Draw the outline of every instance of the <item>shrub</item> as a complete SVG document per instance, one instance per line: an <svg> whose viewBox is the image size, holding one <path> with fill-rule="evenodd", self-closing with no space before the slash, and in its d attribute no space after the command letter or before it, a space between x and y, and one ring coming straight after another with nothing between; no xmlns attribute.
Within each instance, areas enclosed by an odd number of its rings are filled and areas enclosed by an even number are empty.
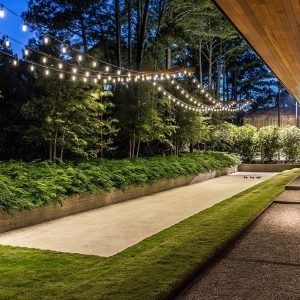
<svg viewBox="0 0 300 300"><path fill-rule="evenodd" d="M255 127L251 125L244 125L246 126L237 127L236 129L236 133L234 139L234 152L238 154L244 162L249 162L253 160L258 151L258 149L256 139L256 135L257 131L256 127Z"/></svg>
<svg viewBox="0 0 300 300"><path fill-rule="evenodd" d="M286 160L289 161L294 161L299 157L300 153L300 129L294 126L291 126L281 129L281 148Z"/></svg>
<svg viewBox="0 0 300 300"><path fill-rule="evenodd" d="M84 193L95 192L107 192L114 188L125 189L130 186L139 186L162 179L205 172L231 166L239 163L239 160L234 156L225 153L204 152L183 155L179 157L175 156L161 157L141 158L134 160L93 160L76 163L67 163L55 164L47 162L36 162L28 163L12 161L8 162L0 162L0 208L9 212L25 209L30 209L41 206L50 202L54 202L62 200L65 196Z"/></svg>
<svg viewBox="0 0 300 300"><path fill-rule="evenodd" d="M280 131L279 127L275 126L265 126L260 129L257 136L257 139L261 153L261 159L263 162L266 158L269 162L273 160L276 152L280 150L281 145L280 140Z"/></svg>

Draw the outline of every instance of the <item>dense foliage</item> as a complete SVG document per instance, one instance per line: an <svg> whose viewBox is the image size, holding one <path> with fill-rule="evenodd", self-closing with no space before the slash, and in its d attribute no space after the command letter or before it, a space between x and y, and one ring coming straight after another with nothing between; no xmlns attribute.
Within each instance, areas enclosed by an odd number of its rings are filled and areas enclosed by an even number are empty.
<svg viewBox="0 0 300 300"><path fill-rule="evenodd" d="M25 163L12 161L0 163L0 208L9 211L35 208L43 205L47 203L61 200L65 196L75 194L94 192L107 192L115 188L120 189L124 189L130 186L139 186L162 179L205 172L231 166L240 162L235 156L222 153L204 152L190 155L144 158L133 160L95 160L76 163L70 163L54 164L47 162L37 162Z"/></svg>
<svg viewBox="0 0 300 300"><path fill-rule="evenodd" d="M79 64L74 55L61 56L61 44L53 41L46 46L42 41L44 36L48 33L89 55L115 65L119 68L129 68L137 70L147 70L196 66L198 79L212 94L224 101L254 99L254 107L276 105L277 93L277 84L269 70L251 50L210 0L169 1L165 0L125 0L103 1L95 0L83 1L65 0L30 0L28 8L23 17L35 28L36 35L27 45L32 49L45 52L55 58L64 58L68 63ZM48 158L53 161L66 159L94 157L119 158L181 153L188 147L192 149L200 144L205 148L207 143L207 127L203 127L203 116L177 108L167 99L155 92L151 84L143 83L124 85L113 84L106 86L94 86L57 79L57 75L54 71L46 78L40 71L28 73L28 65L20 62L17 68L11 69L12 58L0 54L0 76L5 79L0 82L1 97L0 102L0 159L14 159L31 160ZM208 125L217 125L222 120L239 122L239 118L230 115L214 114L206 117ZM180 79L182 86L197 99L207 104L207 101L191 81ZM184 101L189 102L169 83L164 83L169 90ZM40 63L42 56L30 50L30 60ZM0 41L0 50L11 51L5 46L5 36ZM92 62L85 60L79 65L84 68L90 68ZM103 72L105 65L99 64L99 71ZM56 65L57 61L50 59L49 64ZM65 63L66 71L71 71Z"/></svg>
<svg viewBox="0 0 300 300"><path fill-rule="evenodd" d="M210 149L218 150L222 149L230 152L238 154L242 161L246 162L250 162L255 160L259 160L263 162L268 162L285 159L285 161L293 162L300 159L300 129L294 126L289 126L284 128L280 128L276 126L266 126L259 129L251 125L240 126L236 126L232 124L224 123L222 126L214 127L210 139Z"/></svg>

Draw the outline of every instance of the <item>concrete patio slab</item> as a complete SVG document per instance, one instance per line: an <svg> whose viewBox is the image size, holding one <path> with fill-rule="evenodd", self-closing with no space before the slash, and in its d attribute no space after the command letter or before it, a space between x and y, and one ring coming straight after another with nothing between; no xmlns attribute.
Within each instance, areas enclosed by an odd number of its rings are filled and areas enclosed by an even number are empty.
<svg viewBox="0 0 300 300"><path fill-rule="evenodd" d="M13 231L0 235L0 244L59 251L104 256L111 256L139 242L144 239L189 217L217 203L267 179L276 173L234 173L234 174L220 177L196 184L167 191L106 207L74 215L49 222ZM244 178L245 175L251 175L254 179Z"/></svg>

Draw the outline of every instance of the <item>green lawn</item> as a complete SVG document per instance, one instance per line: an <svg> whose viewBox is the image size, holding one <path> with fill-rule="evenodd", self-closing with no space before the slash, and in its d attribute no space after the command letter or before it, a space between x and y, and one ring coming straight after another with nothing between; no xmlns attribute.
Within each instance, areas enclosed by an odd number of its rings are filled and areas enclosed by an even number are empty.
<svg viewBox="0 0 300 300"><path fill-rule="evenodd" d="M110 258L59 253L55 252L0 246L0 299L152 299L166 296L190 274L202 266L227 241L236 234L255 216L260 212L284 189L284 185L300 174L300 169L293 170L284 172L264 182L191 217L175 225Z"/></svg>

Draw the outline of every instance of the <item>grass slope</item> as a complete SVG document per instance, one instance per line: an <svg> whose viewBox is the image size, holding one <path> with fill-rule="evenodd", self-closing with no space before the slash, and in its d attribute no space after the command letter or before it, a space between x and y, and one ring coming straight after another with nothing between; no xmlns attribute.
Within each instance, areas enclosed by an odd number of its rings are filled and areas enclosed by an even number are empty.
<svg viewBox="0 0 300 300"><path fill-rule="evenodd" d="M171 227L110 258L106 258L11 247L0 246L0 299L153 299L165 297L188 276L198 269L210 258L231 238L247 225L254 217L271 203L272 199L284 189L284 185L300 174L300 169L294 169L277 175L270 179L230 198Z"/></svg>
<svg viewBox="0 0 300 300"><path fill-rule="evenodd" d="M182 155L181 157L173 156L141 158L134 160L92 160L75 163L71 163L55 164L47 162L35 162L27 163L16 161L0 162L0 209L10 212L25 209L30 209L42 206L50 202L54 202L60 200L69 195L93 192L107 192L113 189L125 189L130 186L140 186L163 179L206 172L236 165L240 162L235 156L224 153L212 152L201 152L199 153Z"/></svg>

